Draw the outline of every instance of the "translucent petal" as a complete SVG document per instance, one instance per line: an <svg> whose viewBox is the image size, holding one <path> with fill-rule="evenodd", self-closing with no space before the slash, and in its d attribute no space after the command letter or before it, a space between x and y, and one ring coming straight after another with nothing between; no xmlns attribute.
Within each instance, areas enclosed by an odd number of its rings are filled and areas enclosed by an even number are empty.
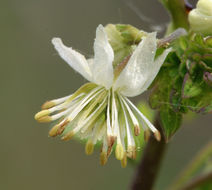
<svg viewBox="0 0 212 190"><path fill-rule="evenodd" d="M121 93L126 96L134 96L139 95L142 91L143 93L143 87L147 80L149 80L150 74L153 68L154 59L157 47L156 38L156 34L155 32L147 35L139 44L133 53L129 61L126 66L121 73L115 83L115 89L120 89Z"/></svg>
<svg viewBox="0 0 212 190"><path fill-rule="evenodd" d="M60 38L54 38L53 37L52 42L55 48L59 54L62 58L63 59L76 71L80 73L83 77L90 81L91 81L92 78L90 69L88 63L83 55L74 50L70 47L65 46Z"/></svg>
<svg viewBox="0 0 212 190"><path fill-rule="evenodd" d="M108 89L112 86L113 80L113 67L112 63L114 59L114 53L112 48L110 44L109 43L108 38L103 26L101 25L100 24L97 28L96 33L96 38L94 44L94 60L91 69L93 77L93 82L98 83L96 84L102 85Z"/></svg>
<svg viewBox="0 0 212 190"><path fill-rule="evenodd" d="M144 92L151 84L157 75L160 69L160 68L164 62L167 56L172 49L173 48L168 48L170 49L166 49L153 63L151 72L149 74L148 79L143 86L140 93Z"/></svg>

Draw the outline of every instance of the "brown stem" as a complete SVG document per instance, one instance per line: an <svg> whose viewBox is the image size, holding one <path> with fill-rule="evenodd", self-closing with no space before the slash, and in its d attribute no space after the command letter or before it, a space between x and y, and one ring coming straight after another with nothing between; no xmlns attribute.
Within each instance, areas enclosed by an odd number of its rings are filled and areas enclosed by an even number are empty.
<svg viewBox="0 0 212 190"><path fill-rule="evenodd" d="M155 122L155 126L160 132L162 137L160 142L159 142L155 139L153 135L152 134L145 148L141 161L138 166L136 174L133 181L131 189L134 190L150 190L152 189L158 173L160 166L161 161L166 147L165 139L163 134L161 125L159 121L159 116L157 116Z"/></svg>
<svg viewBox="0 0 212 190"><path fill-rule="evenodd" d="M194 189L194 188L199 186L207 182L212 181L212 172L209 172L200 176L195 177L192 179L182 188L179 190L190 190Z"/></svg>

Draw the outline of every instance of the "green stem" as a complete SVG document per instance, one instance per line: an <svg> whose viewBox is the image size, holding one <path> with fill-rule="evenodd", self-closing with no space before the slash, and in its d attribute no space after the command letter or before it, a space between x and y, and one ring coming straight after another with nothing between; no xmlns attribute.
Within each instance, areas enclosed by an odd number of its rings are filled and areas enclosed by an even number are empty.
<svg viewBox="0 0 212 190"><path fill-rule="evenodd" d="M155 126L161 133L162 138L160 142L156 141L153 135L152 134L146 146L140 163L137 169L137 171L131 187L132 190L151 190L156 180L157 175L159 170L161 161L163 157L163 154L166 148L166 144L165 140L159 120L159 116L158 115L155 122Z"/></svg>
<svg viewBox="0 0 212 190"><path fill-rule="evenodd" d="M184 0L160 0L165 7L166 7L170 14L172 19L171 25L169 27L167 31L167 35L168 34L172 32L178 28L183 28L187 30L189 29L189 27L186 9L185 5Z"/></svg>

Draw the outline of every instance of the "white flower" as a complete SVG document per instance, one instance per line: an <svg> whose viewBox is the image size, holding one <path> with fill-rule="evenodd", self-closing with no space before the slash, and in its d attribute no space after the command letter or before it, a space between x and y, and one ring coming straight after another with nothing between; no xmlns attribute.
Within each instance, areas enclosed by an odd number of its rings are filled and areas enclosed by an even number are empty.
<svg viewBox="0 0 212 190"><path fill-rule="evenodd" d="M142 126L146 137L149 133L149 129L153 132L157 140L160 140L160 133L140 111L136 107L127 97L133 97L139 95L147 89L156 76L167 55L170 51L170 49L165 50L155 61L154 59L157 47L156 38L156 33L150 33L141 41L131 56L131 57L122 62L126 65L121 72L119 76L114 77L114 69L113 67L114 53L106 33L103 26L99 25L96 31L96 38L94 44L94 58L86 60L84 56L71 48L65 46L59 38L53 38L52 42L61 57L75 70L90 82L84 85L73 94L65 97L46 102L42 107L43 110L35 115L35 119L41 122L47 122L59 119L62 120L49 131L50 136L55 136L62 133L62 140L68 140L73 136L77 134L81 139L88 139L86 146L86 153L91 155L95 144L99 141L103 141L100 159L102 164L105 164L115 142L116 142L116 148L115 150L116 158L122 162L122 166L126 166L127 157L135 159L136 155L136 147L135 138L140 134L140 126Z"/></svg>
<svg viewBox="0 0 212 190"><path fill-rule="evenodd" d="M212 35L212 0L199 0L197 4L197 8L192 10L189 14L188 17L190 25L192 30L196 32L200 32L206 35Z"/></svg>

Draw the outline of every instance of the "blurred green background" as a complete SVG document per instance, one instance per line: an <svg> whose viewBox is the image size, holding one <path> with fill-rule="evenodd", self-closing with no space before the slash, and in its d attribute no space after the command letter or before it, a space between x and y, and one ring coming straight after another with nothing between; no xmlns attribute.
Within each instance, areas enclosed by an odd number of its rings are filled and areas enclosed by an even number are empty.
<svg viewBox="0 0 212 190"><path fill-rule="evenodd" d="M127 168L122 169L119 162L111 156L107 165L103 167L99 165L99 149L91 156L86 156L84 152L84 146L75 141L63 142L56 138L48 138L49 124L38 124L34 119L34 114L40 110L40 105L47 100L52 99L70 94L86 81L72 70L57 54L50 42L52 37L61 37L65 44L73 47L89 57L93 54L93 41L97 25L111 23L127 23L148 31L155 29L164 30L164 25L169 18L162 6L155 0L126 1L120 0L38 0L1 0L0 13L1 26L0 31L0 90L1 122L0 153L0 190L31 190L44 189L49 190L66 189L81 190L128 189L134 173L134 169L129 163ZM211 126L212 120L210 114L198 118L191 122L185 122L181 129L172 140L163 163L157 185L157 189L163 190L183 167L193 156L211 137L212 131ZM152 19L145 19L142 15Z"/></svg>

